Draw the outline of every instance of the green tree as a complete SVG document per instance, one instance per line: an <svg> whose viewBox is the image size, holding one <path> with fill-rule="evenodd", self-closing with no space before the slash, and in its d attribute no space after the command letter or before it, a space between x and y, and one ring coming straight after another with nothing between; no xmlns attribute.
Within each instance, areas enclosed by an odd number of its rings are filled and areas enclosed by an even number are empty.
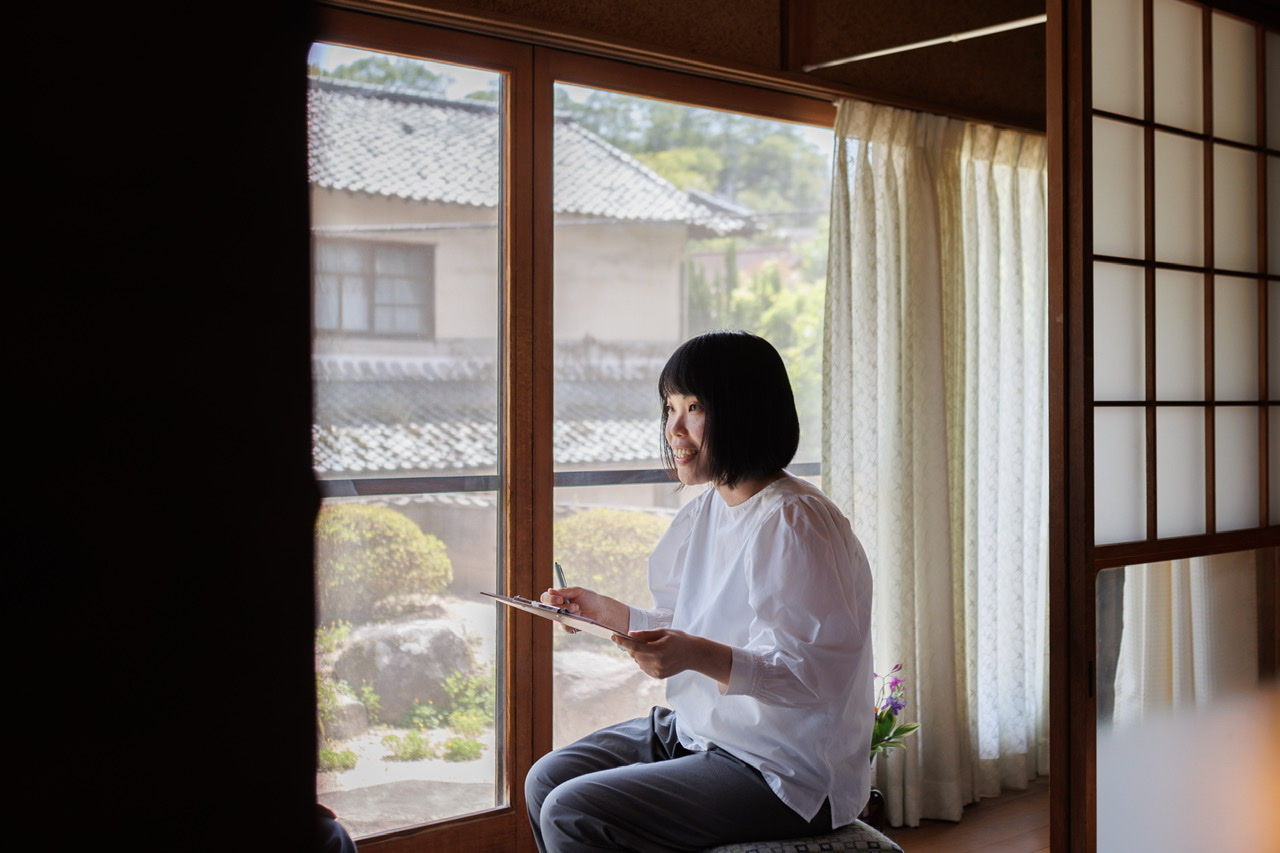
<svg viewBox="0 0 1280 853"><path fill-rule="evenodd" d="M412 89L431 97L446 97L447 88L454 82L449 76L433 72L423 62L406 58L375 54L326 71L312 65L309 70L312 75L386 86L395 86Z"/></svg>
<svg viewBox="0 0 1280 853"><path fill-rule="evenodd" d="M715 192L714 177L723 169L722 158L714 149L706 146L674 148L655 152L642 152L635 155L639 160L681 190L699 190L705 192Z"/></svg>
<svg viewBox="0 0 1280 853"><path fill-rule="evenodd" d="M564 87L557 87L557 109L617 147L643 161L678 188L705 190L759 211L809 211L826 208L828 175L825 155L813 147L796 126L729 112L692 108L679 104L591 89L584 99L575 100Z"/></svg>
<svg viewBox="0 0 1280 853"><path fill-rule="evenodd" d="M370 620L377 602L389 596L439 592L452 580L452 566L444 545L437 537L425 533L412 521L389 507L359 504L338 504L323 507L316 518L316 560L321 613L325 621L346 620L358 623Z"/></svg>

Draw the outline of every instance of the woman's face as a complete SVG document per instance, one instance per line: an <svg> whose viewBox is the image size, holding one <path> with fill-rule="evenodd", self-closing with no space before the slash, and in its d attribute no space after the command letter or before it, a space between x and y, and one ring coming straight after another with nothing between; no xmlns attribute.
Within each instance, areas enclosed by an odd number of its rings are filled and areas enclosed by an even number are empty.
<svg viewBox="0 0 1280 853"><path fill-rule="evenodd" d="M709 478L705 459L702 450L705 421L705 411L696 396L673 394L667 397L665 436L674 458L678 478L683 485L699 485L708 482Z"/></svg>

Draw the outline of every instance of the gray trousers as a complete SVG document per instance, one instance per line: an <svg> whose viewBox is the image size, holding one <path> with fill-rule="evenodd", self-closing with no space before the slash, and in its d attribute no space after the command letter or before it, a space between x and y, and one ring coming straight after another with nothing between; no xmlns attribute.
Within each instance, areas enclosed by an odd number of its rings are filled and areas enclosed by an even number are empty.
<svg viewBox="0 0 1280 853"><path fill-rule="evenodd" d="M673 710L655 707L649 716L608 727L540 758L532 767L525 781L526 800L533 833L541 853L562 853L702 851L723 843L796 837L831 831L830 805L826 802L813 821L805 821L777 797L757 770L717 747L705 752L691 752L678 744Z"/></svg>

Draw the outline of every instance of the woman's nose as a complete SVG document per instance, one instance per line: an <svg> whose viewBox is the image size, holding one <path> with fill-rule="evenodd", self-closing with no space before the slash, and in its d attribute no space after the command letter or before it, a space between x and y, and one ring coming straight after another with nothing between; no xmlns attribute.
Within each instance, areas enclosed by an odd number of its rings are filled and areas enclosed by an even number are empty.
<svg viewBox="0 0 1280 853"><path fill-rule="evenodd" d="M667 427L667 431L673 435L683 435L685 430L683 414L673 414L668 418Z"/></svg>

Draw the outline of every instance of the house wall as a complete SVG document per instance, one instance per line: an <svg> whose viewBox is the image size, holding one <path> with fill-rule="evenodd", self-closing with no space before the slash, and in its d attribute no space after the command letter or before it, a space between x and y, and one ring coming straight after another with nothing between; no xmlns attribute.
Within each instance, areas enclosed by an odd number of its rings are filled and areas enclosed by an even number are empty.
<svg viewBox="0 0 1280 853"><path fill-rule="evenodd" d="M556 230L556 336L563 340L580 340L588 336L598 340L676 343L682 336L683 297L682 274L687 228L683 223L614 224L564 216L570 222ZM313 225L336 237L435 245L436 342L493 341L497 331L501 259L495 209L409 200L321 189L312 190ZM347 337L324 342L323 351L369 355L429 354L438 348L430 342ZM342 226L387 226L396 230L343 233ZM414 223L437 226L420 230L399 230Z"/></svg>
<svg viewBox="0 0 1280 853"><path fill-rule="evenodd" d="M557 340L578 340L588 335L599 340L660 342L674 345L681 339L683 310L682 272L687 228L682 224L646 224L598 226L573 224L558 227L555 234L555 324Z"/></svg>

